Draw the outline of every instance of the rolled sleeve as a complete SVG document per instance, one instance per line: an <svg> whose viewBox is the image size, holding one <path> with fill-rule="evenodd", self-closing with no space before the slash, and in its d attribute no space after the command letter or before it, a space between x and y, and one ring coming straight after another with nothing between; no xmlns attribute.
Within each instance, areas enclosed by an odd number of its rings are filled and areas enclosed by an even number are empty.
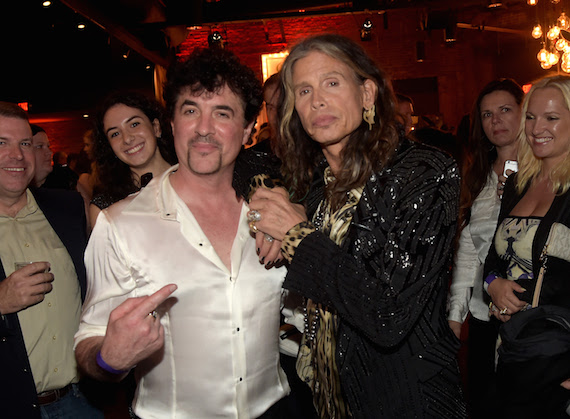
<svg viewBox="0 0 570 419"><path fill-rule="evenodd" d="M473 242L470 231L469 226L466 226L462 231L460 237L458 250L455 257L452 280L450 288L450 305L448 319L462 323L465 321L469 311L469 304L475 284L477 275L482 273L477 250Z"/></svg>

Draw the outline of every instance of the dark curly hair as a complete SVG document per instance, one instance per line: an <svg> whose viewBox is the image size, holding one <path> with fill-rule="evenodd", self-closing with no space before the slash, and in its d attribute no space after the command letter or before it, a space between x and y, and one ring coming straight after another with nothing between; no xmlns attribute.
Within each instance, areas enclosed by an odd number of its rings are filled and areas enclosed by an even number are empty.
<svg viewBox="0 0 570 419"><path fill-rule="evenodd" d="M244 105L245 126L254 121L260 111L263 100L261 83L250 68L240 63L238 57L229 51L223 49L215 48L213 49L197 49L184 61L178 62L171 66L167 73L167 80L164 87L164 97L168 115L171 119L174 113L174 108L179 96L184 89L189 88L193 95L200 95L203 91L218 92L225 84L241 99Z"/></svg>
<svg viewBox="0 0 570 419"><path fill-rule="evenodd" d="M334 34L323 34L307 38L294 46L284 63L280 73L283 91L279 115L280 125L279 154L282 160L282 169L286 184L291 189L293 201L301 201L307 193L312 182L314 170L323 157L320 145L307 134L296 111L293 81L293 69L296 62L315 51L323 53L347 65L352 70L356 81L361 85L368 79L374 82L378 89L375 105L375 123L371 129L365 121L352 133L341 153L341 169L327 191L332 208L338 208L346 198L346 192L364 184L374 172L379 170L386 165L393 155L399 139L396 121L395 97L389 77L376 65L359 44L343 36Z"/></svg>
<svg viewBox="0 0 570 419"><path fill-rule="evenodd" d="M172 136L170 124L167 119L163 108L157 101L137 92L127 91L113 93L103 100L97 109L93 134L94 143L93 150L95 161L95 168L97 175L96 183L94 187L94 195L105 195L113 202L120 200L139 189L132 172L129 166L116 157L105 132L103 121L106 113L111 107L120 104L141 110L152 122L155 118L159 121L161 129L161 137L157 139L157 145L162 158L172 165L177 163Z"/></svg>

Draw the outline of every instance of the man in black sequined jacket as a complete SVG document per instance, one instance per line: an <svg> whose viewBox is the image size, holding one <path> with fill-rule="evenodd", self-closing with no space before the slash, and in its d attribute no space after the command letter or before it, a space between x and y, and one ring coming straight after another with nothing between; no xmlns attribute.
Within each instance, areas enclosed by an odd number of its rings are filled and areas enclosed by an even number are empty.
<svg viewBox="0 0 570 419"><path fill-rule="evenodd" d="M284 286L335 310L340 320L336 357L342 389L354 418L453 418L466 417L456 358L459 342L448 327L445 312L445 306L458 209L459 185L459 172L454 159L432 148L402 139L393 160L384 170L371 176L365 186L346 239L340 248L321 231L314 231L302 240L295 251ZM317 175L307 198L309 220L323 197L323 179Z"/></svg>

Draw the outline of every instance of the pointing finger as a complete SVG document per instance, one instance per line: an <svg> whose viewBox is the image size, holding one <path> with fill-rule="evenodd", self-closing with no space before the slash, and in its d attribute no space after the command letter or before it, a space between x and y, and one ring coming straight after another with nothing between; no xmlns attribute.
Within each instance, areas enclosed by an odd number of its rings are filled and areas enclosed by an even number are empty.
<svg viewBox="0 0 570 419"><path fill-rule="evenodd" d="M144 297L134 311L135 311L138 316L144 317L154 310L168 298L178 287L174 284L168 284L153 294L147 297Z"/></svg>

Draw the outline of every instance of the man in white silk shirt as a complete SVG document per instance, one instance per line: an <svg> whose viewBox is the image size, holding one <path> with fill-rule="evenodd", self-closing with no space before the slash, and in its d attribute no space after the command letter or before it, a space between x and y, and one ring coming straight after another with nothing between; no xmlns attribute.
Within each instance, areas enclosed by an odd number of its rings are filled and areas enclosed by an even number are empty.
<svg viewBox="0 0 570 419"><path fill-rule="evenodd" d="M134 366L138 384L132 408L134 418L280 418L280 401L290 390L279 364L278 336L281 287L285 273L283 268L268 269L260 263L256 253L256 244L249 232L246 203L232 186L236 157L249 137L262 102L260 85L253 72L241 64L232 53L222 50L198 50L186 62L175 64L168 72L165 93L179 163L139 192L112 206L100 214L90 240L86 254L89 287L79 330L76 336L76 355L79 365L89 374L99 379L120 381Z"/></svg>

